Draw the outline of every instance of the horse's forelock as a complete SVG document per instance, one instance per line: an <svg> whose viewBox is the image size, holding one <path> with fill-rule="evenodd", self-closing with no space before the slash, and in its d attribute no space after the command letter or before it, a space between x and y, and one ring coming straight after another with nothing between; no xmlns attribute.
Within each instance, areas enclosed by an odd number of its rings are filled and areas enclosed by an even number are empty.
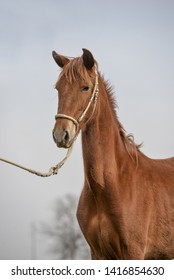
<svg viewBox="0 0 174 280"><path fill-rule="evenodd" d="M80 79L81 79L89 83L90 81L91 83L91 78L94 78L94 72L91 70L87 70L83 62L83 59L80 57L78 57L73 59L66 65L65 65L61 73L60 74L59 79L63 77L65 77L67 81L71 84L75 81L77 81Z"/></svg>

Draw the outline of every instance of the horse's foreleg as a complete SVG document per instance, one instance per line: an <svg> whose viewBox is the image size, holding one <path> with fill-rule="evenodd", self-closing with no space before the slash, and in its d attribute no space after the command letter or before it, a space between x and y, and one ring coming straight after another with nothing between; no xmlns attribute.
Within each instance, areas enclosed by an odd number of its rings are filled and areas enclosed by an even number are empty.
<svg viewBox="0 0 174 280"><path fill-rule="evenodd" d="M92 249L91 250L91 259L94 260L98 260L97 256L96 255Z"/></svg>

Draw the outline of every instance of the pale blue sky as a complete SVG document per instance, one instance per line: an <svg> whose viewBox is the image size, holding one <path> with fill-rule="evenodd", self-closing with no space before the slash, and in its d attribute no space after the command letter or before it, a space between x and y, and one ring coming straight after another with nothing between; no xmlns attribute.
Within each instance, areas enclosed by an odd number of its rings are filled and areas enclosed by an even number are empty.
<svg viewBox="0 0 174 280"><path fill-rule="evenodd" d="M174 11L174 2L169 0L131 0L109 0L105 1L93 0L84 1L78 0L71 1L49 0L32 0L28 1L18 0L0 0L0 124L1 131L0 144L0 156L8 158L33 168L40 169L44 171L61 159L65 152L57 149L52 139L52 130L54 123L54 118L57 108L57 97L54 87L59 71L51 55L52 49L62 54L72 56L80 56L84 47L90 49L98 62L101 71L114 87L116 99L119 106L118 115L128 133L133 133L136 141L144 143L142 151L151 157L158 158L173 156L174 146L174 132L173 128L174 114ZM21 259L30 258L30 223L49 219L54 199L69 192L79 195L83 184L83 170L80 140L79 136L72 155L58 175L47 179L38 178L0 162L0 222L1 226L0 241L0 259ZM38 257L48 257L42 251Z"/></svg>

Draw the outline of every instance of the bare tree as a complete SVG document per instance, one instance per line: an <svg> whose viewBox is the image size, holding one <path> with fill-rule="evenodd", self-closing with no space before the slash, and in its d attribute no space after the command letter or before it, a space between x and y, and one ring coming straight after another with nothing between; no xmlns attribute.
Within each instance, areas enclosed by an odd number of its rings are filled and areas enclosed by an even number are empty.
<svg viewBox="0 0 174 280"><path fill-rule="evenodd" d="M46 224L42 226L42 231L50 240L50 250L54 255L55 259L65 260L66 259L72 260L75 259L89 259L89 250L85 240L81 232L78 224L76 218L77 199L71 195L66 195L65 197L57 199L56 203L54 216L54 220L51 225Z"/></svg>

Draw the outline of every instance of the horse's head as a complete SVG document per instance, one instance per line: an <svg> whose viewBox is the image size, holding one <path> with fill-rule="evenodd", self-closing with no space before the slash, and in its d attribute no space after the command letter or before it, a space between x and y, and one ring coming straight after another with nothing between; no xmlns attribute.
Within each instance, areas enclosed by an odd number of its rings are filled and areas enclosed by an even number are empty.
<svg viewBox="0 0 174 280"><path fill-rule="evenodd" d="M98 75L96 67L96 63L91 52L83 48L83 56L71 59L64 56L60 55L53 51L53 57L55 61L62 70L59 77L55 87L58 92L58 112L55 117L56 121L53 131L53 137L58 147L62 147L66 148L70 147L77 135L80 129L88 122L92 115L94 111L96 103L98 92Z"/></svg>

